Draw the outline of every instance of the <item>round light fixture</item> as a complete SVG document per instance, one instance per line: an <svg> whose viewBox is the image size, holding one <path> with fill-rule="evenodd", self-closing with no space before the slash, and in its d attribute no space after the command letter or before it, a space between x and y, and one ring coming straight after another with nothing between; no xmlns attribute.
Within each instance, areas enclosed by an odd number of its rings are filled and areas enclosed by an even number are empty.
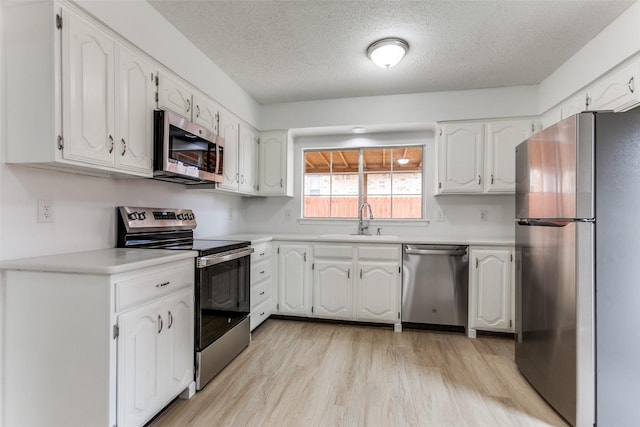
<svg viewBox="0 0 640 427"><path fill-rule="evenodd" d="M398 164L403 165L404 165L408 164L410 160L407 158L401 158L397 160Z"/></svg>
<svg viewBox="0 0 640 427"><path fill-rule="evenodd" d="M366 132L366 128L362 127L354 127L351 129L352 133L357 134L362 134Z"/></svg>
<svg viewBox="0 0 640 427"><path fill-rule="evenodd" d="M408 50L409 46L406 41L398 38L386 38L373 42L367 49L367 55L377 66L384 68L389 68L395 66L404 56Z"/></svg>

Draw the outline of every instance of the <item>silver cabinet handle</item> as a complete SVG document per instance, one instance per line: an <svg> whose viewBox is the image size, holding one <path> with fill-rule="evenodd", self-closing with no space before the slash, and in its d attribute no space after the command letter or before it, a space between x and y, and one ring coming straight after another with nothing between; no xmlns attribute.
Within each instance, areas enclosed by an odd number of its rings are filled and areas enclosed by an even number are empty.
<svg viewBox="0 0 640 427"><path fill-rule="evenodd" d="M187 102L187 107L186 112L190 112L191 108L191 104L190 100L185 101Z"/></svg>
<svg viewBox="0 0 640 427"><path fill-rule="evenodd" d="M360 279L362 279L363 275L363 271L364 270L360 269Z"/></svg>
<svg viewBox="0 0 640 427"><path fill-rule="evenodd" d="M126 140L125 142L124 138L121 138L122 146L122 150L121 155L124 156L126 152Z"/></svg>
<svg viewBox="0 0 640 427"><path fill-rule="evenodd" d="M350 278L350 269L348 269L348 270L347 274L348 272L347 277Z"/></svg>
<svg viewBox="0 0 640 427"><path fill-rule="evenodd" d="M494 184L494 176L495 175L491 174L491 184Z"/></svg>
<svg viewBox="0 0 640 427"><path fill-rule="evenodd" d="M163 328L163 323L162 319L160 315L158 315L158 334L160 334Z"/></svg>
<svg viewBox="0 0 640 427"><path fill-rule="evenodd" d="M305 251L304 256L304 262L308 261L307 260L307 254Z"/></svg>
<svg viewBox="0 0 640 427"><path fill-rule="evenodd" d="M114 148L114 140L112 136L113 135L109 135L110 147L108 152L111 153L113 152Z"/></svg>
<svg viewBox="0 0 640 427"><path fill-rule="evenodd" d="M261 296L265 294L265 291L261 291L263 292L260 292L259 296L260 294Z"/></svg>
<svg viewBox="0 0 640 427"><path fill-rule="evenodd" d="M238 183L239 183L240 178L240 174L238 172L235 177L235 182Z"/></svg>
<svg viewBox="0 0 640 427"><path fill-rule="evenodd" d="M482 184L481 183L481 175L478 175L478 185Z"/></svg>
<svg viewBox="0 0 640 427"><path fill-rule="evenodd" d="M170 284L170 281L166 281L166 282L156 284L155 287L160 288L167 286Z"/></svg>
<svg viewBox="0 0 640 427"><path fill-rule="evenodd" d="M631 77L628 83L629 92L634 93L634 77Z"/></svg>
<svg viewBox="0 0 640 427"><path fill-rule="evenodd" d="M266 254L263 252L258 255L263 256Z"/></svg>
<svg viewBox="0 0 640 427"><path fill-rule="evenodd" d="M196 118L199 118L200 112L200 110L199 105L196 105Z"/></svg>
<svg viewBox="0 0 640 427"><path fill-rule="evenodd" d="M169 330L173 324L173 317L171 312L169 309L168 314L169 321L168 328Z"/></svg>
<svg viewBox="0 0 640 427"><path fill-rule="evenodd" d="M263 270L258 273L263 274L265 273L265 270Z"/></svg>
<svg viewBox="0 0 640 427"><path fill-rule="evenodd" d="M283 178L281 178L280 181L280 187L283 188Z"/></svg>

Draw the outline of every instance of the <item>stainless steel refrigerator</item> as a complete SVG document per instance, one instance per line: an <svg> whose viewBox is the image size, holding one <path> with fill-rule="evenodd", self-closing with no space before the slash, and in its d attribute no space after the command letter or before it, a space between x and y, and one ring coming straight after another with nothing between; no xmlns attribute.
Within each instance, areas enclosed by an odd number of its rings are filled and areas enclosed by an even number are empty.
<svg viewBox="0 0 640 427"><path fill-rule="evenodd" d="M640 426L640 226L640 108L624 113L579 113L535 135L516 147L516 362L520 371L545 400L573 425L607 427Z"/></svg>

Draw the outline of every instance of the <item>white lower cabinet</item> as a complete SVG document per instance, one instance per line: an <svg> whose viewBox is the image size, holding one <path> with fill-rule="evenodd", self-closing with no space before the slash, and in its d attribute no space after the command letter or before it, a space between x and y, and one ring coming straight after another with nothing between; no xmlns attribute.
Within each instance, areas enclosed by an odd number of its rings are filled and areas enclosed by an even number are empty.
<svg viewBox="0 0 640 427"><path fill-rule="evenodd" d="M513 257L514 249L510 247L503 248L499 247L490 248L470 247L469 301L468 326L467 331L469 337L475 338L477 330L482 330L502 332L513 332L514 302L514 278Z"/></svg>
<svg viewBox="0 0 640 427"><path fill-rule="evenodd" d="M322 318L383 323L400 323L401 266L401 245L389 245L315 244L313 248L314 257L313 266L313 289L312 316Z"/></svg>
<svg viewBox="0 0 640 427"><path fill-rule="evenodd" d="M278 297L277 309L279 314L289 315L308 316L311 314L311 260L312 248L310 244L289 242L282 242L278 244L277 252L278 278Z"/></svg>
<svg viewBox="0 0 640 427"><path fill-rule="evenodd" d="M254 251L251 257L251 262L250 279L251 283L250 296L251 305L250 326L251 332L272 314L273 308L273 276L272 272L273 266L272 246L271 242L264 242L253 245Z"/></svg>
<svg viewBox="0 0 640 427"><path fill-rule="evenodd" d="M143 425L193 382L194 356L194 260L191 258L116 274L92 274L69 272L3 270L4 294L1 302L5 321L3 362L12 368L4 371L3 385L9 392L2 395L3 421L6 426L78 426L128 427Z"/></svg>

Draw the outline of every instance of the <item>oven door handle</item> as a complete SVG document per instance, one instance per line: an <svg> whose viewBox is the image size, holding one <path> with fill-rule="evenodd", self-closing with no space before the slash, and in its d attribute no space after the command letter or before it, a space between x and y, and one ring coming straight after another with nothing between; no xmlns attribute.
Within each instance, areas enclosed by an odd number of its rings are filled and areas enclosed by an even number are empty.
<svg viewBox="0 0 640 427"><path fill-rule="evenodd" d="M248 256L254 252L254 248L250 247L239 251L226 254L216 254L197 258L197 268L205 268L209 266L218 264L240 258Z"/></svg>

